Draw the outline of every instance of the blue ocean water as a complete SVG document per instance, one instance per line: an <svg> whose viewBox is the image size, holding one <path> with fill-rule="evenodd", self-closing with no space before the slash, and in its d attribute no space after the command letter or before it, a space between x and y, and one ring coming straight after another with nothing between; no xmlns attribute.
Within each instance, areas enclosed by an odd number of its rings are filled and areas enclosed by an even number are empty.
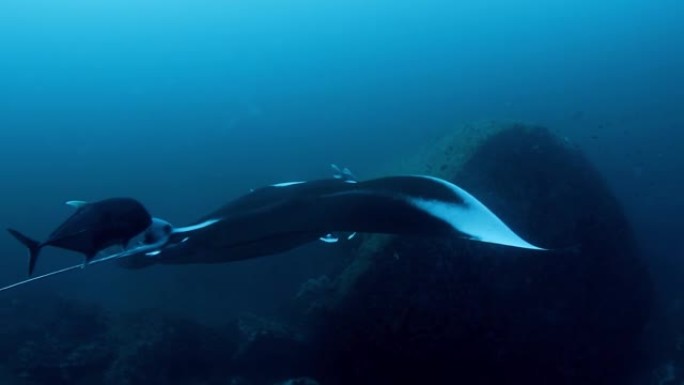
<svg viewBox="0 0 684 385"><path fill-rule="evenodd" d="M684 268L682 176L684 172L684 4L676 0L603 2L551 0L491 1L315 1L311 0L161 1L68 0L59 2L6 0L0 3L0 178L3 182L0 223L42 238L71 212L62 202L129 195L138 198L154 213L179 224L188 223L252 188L281 181L328 177L330 162L347 165L359 175L372 174L388 162L459 124L484 120L520 121L547 126L583 149L614 190L636 230L654 278L661 310L679 306ZM21 300L49 295L84 301L118 312L153 307L215 325L242 311L272 313L306 279L335 265L334 258L322 259L307 247L280 256L212 267L186 266L132 272L99 265L0 294ZM8 283L25 277L25 252L13 238L0 236L0 280ZM81 260L71 253L53 249L43 255L39 267L43 272Z"/></svg>

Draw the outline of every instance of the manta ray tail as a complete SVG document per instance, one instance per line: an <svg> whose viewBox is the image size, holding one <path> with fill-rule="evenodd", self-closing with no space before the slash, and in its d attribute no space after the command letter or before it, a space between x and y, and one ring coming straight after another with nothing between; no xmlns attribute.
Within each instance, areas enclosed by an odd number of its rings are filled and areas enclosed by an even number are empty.
<svg viewBox="0 0 684 385"><path fill-rule="evenodd" d="M40 242L34 240L28 237L13 229L7 229L10 234L14 237L26 247L28 248L29 254L29 268L28 273L30 277L33 273L38 255L42 247Z"/></svg>

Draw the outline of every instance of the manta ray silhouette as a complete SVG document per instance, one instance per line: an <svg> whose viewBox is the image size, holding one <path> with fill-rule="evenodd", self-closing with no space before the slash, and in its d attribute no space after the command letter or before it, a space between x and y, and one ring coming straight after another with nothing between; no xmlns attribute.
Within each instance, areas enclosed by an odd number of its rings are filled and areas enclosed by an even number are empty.
<svg viewBox="0 0 684 385"><path fill-rule="evenodd" d="M340 178L280 183L253 190L200 219L196 225L177 229L165 221L155 218L144 234L144 242L128 250L92 261L95 263L116 259L125 268L141 268L156 264L200 264L223 263L280 253L316 240L335 241L331 233L382 233L389 234L458 237L476 241L533 250L546 250L528 242L519 236L481 202L463 189L445 180L429 176L389 176L358 182L350 178ZM0 289L2 291L38 279L75 269L81 265L76 265L32 279L16 283Z"/></svg>
<svg viewBox="0 0 684 385"><path fill-rule="evenodd" d="M139 268L158 263L171 264L189 264L222 263L280 253L313 241L336 242L331 233L376 233L455 237L496 244L533 250L545 250L528 242L519 236L482 203L463 189L445 180L428 176L392 176L359 182L340 178L276 184L257 189L230 202L202 219L220 218L220 222L193 233L186 242L171 249L163 250L153 258L137 255L121 260L123 267Z"/></svg>

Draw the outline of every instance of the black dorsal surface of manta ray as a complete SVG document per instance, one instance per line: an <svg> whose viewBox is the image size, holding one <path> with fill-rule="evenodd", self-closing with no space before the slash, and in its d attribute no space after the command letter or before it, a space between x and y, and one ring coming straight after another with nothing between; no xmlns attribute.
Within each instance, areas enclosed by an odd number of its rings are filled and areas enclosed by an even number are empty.
<svg viewBox="0 0 684 385"><path fill-rule="evenodd" d="M179 264L198 263L222 263L279 253L319 239L327 234L336 232L347 233L363 232L405 235L450 236L527 249L542 250L519 237L493 213L472 195L450 182L430 176L392 176L359 182L341 178L277 184L257 189L230 202L202 219L219 218L216 224L196 232L180 245L157 253L152 257L140 255L119 260L124 267L138 268L157 263Z"/></svg>
<svg viewBox="0 0 684 385"><path fill-rule="evenodd" d="M147 229L152 224L152 219L146 208L137 200L130 198L112 198L88 203L72 201L67 203L77 208L75 212L50 234L47 240L40 242L32 239L13 229L7 229L15 238L29 249L29 276L33 274L39 253L45 246L51 246L81 253L85 255L86 262L92 260L101 251L116 244L126 247L130 240Z"/></svg>

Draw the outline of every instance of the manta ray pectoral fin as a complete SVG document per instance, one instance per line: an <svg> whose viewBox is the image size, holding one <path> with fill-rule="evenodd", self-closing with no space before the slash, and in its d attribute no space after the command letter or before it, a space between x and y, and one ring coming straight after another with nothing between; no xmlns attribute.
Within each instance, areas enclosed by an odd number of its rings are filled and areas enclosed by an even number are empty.
<svg viewBox="0 0 684 385"><path fill-rule="evenodd" d="M418 207L434 216L443 220L453 227L456 231L463 234L469 239L482 242L535 250L546 250L529 243L515 233L487 208L480 203L479 205L462 207L461 205L436 201L418 200L412 202Z"/></svg>
<svg viewBox="0 0 684 385"><path fill-rule="evenodd" d="M498 217L482 203L469 193L456 185L441 179L432 177L425 177L450 188L457 199L452 202L438 199L408 198L414 206L447 223L457 232L463 234L470 239L482 242L534 250L548 250L528 243L514 232Z"/></svg>
<svg viewBox="0 0 684 385"><path fill-rule="evenodd" d="M71 200L73 201L68 201L64 203L67 205L73 207L77 209L78 209L88 204L89 203L85 201L75 200Z"/></svg>

